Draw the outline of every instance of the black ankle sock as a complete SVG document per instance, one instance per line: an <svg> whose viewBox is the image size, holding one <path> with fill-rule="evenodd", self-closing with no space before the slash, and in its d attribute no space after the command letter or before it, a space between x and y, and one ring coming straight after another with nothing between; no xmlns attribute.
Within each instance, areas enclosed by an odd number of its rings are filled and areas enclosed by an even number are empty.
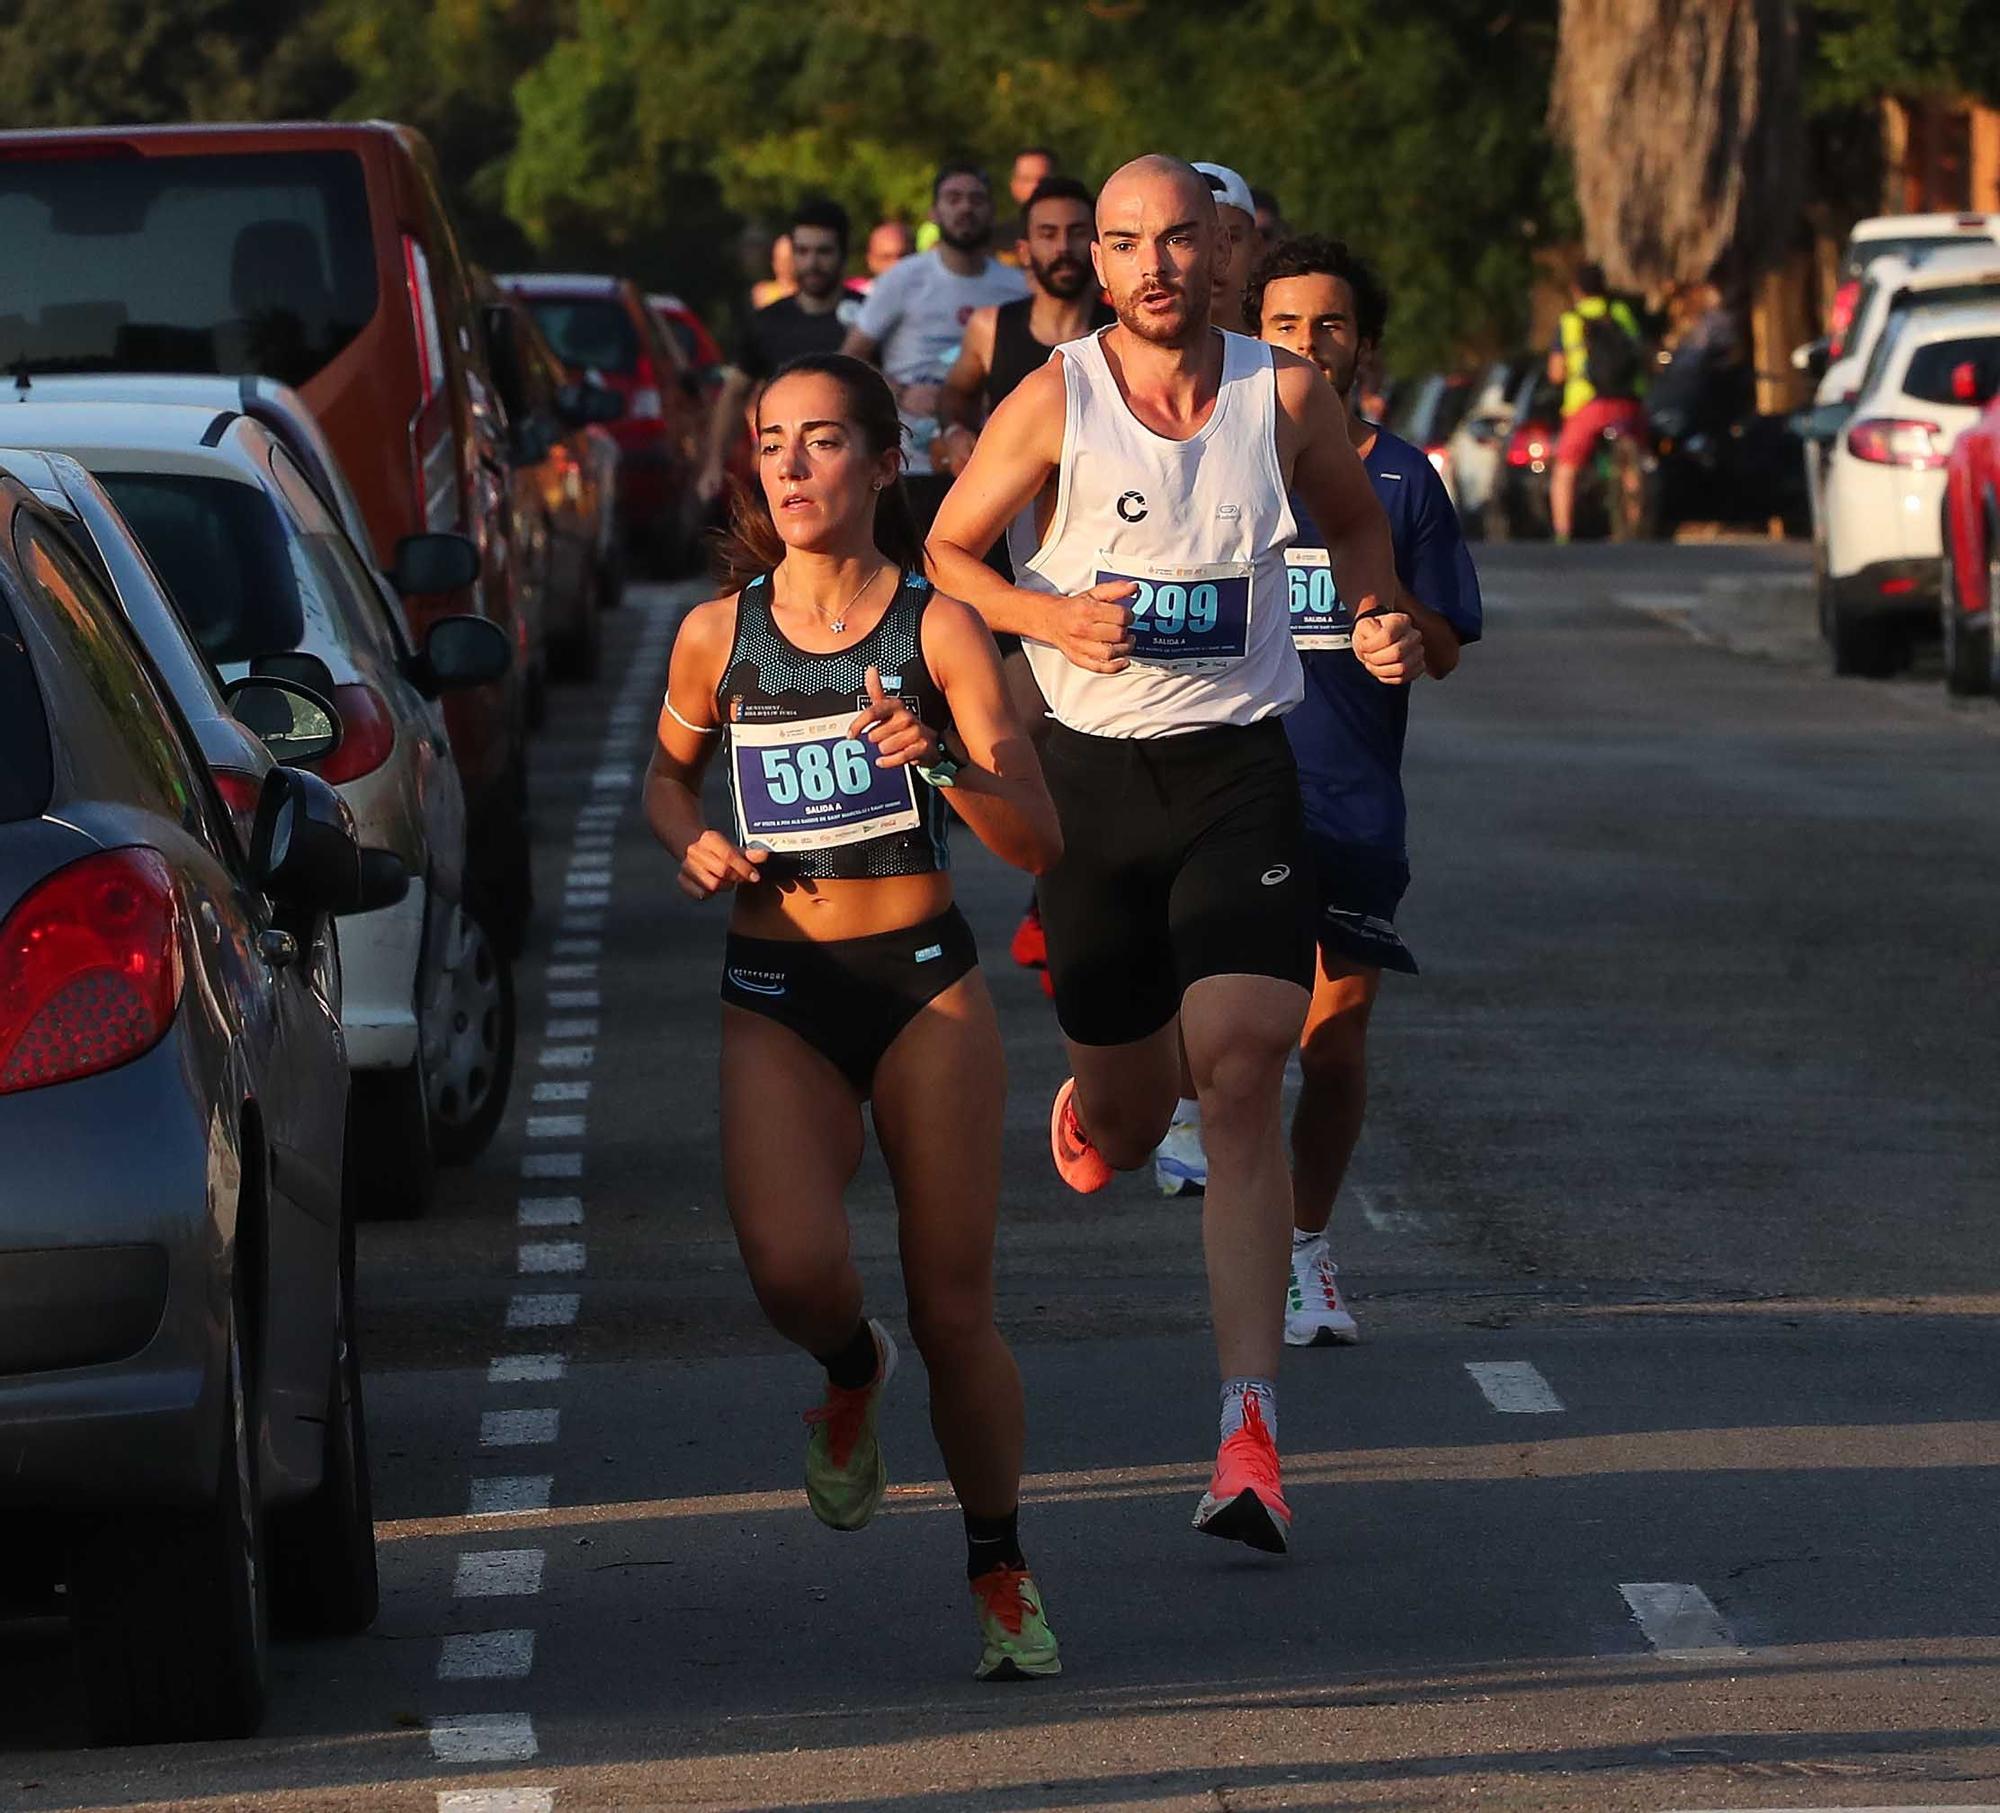
<svg viewBox="0 0 2000 1813"><path fill-rule="evenodd" d="M964 1513L967 1547L967 1577L972 1579L998 1566L1024 1567L1025 1563L1018 1536L1018 1508L1002 1517L981 1517L969 1512Z"/></svg>
<svg viewBox="0 0 2000 1813"><path fill-rule="evenodd" d="M835 1386L851 1390L867 1387L875 1378L879 1367L880 1357L871 1326L864 1318L848 1341L832 1354L816 1356Z"/></svg>

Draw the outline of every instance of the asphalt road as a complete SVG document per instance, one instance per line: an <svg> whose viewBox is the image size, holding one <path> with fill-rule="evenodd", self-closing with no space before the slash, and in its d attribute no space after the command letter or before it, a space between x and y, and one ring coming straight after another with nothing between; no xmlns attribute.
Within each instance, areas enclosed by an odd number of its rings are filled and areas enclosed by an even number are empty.
<svg viewBox="0 0 2000 1813"><path fill-rule="evenodd" d="M2000 1027L1995 1014L2000 709L1949 710L1935 684L1833 682L1801 654L1796 553L1745 547L1548 551L1488 552L1489 640L1418 704L1409 758L1416 881L1402 923L1426 973L1384 991L1374 1112L1336 1238L1366 1343L1289 1355L1281 1400L1296 1548L1280 1563L1197 1540L1186 1525L1212 1453L1214 1405L1194 1211L1131 1178L1086 1203L1055 1183L1043 1143L1060 1050L1037 983L1004 960L1023 885L968 849L961 894L987 951L1012 1063L1001 1310L1027 1376L1032 1433L1023 1531L1065 1648L1060 1682L977 1687L957 1525L923 1418L920 1366L901 1374L884 1415L895 1493L876 1527L837 1537L805 1511L798 1464L814 1369L764 1332L728 1241L715 1161L715 987L723 914L681 901L634 800L678 594L645 593L613 622L605 682L557 695L535 785L540 932L521 974L522 1062L504 1133L421 1225L363 1229L361 1282L385 1595L376 1630L348 1643L281 1647L268 1734L231 1746L83 1751L55 1627L0 1629L0 1807L384 1808L463 1813L646 1807L972 1809L1698 1809L2000 1805L2000 1572L1993 1545L2000 1448ZM878 1312L901 1315L885 1177L872 1159L852 1195L857 1245Z"/></svg>

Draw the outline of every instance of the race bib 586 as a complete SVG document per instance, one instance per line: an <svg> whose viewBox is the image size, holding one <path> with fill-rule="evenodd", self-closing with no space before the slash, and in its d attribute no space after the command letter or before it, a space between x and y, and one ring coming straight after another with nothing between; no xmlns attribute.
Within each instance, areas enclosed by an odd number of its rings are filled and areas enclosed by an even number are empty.
<svg viewBox="0 0 2000 1813"><path fill-rule="evenodd" d="M878 768L872 744L847 736L848 717L730 726L740 843L786 854L823 850L917 828L920 820L911 768Z"/></svg>

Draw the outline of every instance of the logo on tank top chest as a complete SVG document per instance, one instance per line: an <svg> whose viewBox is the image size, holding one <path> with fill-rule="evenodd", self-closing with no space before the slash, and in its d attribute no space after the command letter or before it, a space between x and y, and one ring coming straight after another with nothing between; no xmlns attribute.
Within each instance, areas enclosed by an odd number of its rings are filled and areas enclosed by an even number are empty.
<svg viewBox="0 0 2000 1813"><path fill-rule="evenodd" d="M1223 503L1218 505L1215 513L1218 520L1232 523L1240 521L1242 513L1241 505L1233 503Z"/></svg>
<svg viewBox="0 0 2000 1813"><path fill-rule="evenodd" d="M1136 490L1127 490L1118 497L1115 504L1116 514L1127 523L1136 523L1145 519L1150 509L1143 494Z"/></svg>

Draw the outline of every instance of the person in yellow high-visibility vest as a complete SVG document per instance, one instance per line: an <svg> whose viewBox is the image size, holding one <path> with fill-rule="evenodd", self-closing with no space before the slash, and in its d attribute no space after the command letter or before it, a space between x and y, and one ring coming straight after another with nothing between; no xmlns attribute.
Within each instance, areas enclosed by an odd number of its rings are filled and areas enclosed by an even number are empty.
<svg viewBox="0 0 2000 1813"><path fill-rule="evenodd" d="M1562 386L1563 418L1551 488L1551 518L1556 541L1567 542L1572 534L1578 473L1606 428L1637 425L1644 417L1639 397L1643 389L1644 358L1638 324L1626 302L1609 298L1603 269L1595 263L1581 264L1572 285L1572 305L1561 315L1548 363L1549 380Z"/></svg>

